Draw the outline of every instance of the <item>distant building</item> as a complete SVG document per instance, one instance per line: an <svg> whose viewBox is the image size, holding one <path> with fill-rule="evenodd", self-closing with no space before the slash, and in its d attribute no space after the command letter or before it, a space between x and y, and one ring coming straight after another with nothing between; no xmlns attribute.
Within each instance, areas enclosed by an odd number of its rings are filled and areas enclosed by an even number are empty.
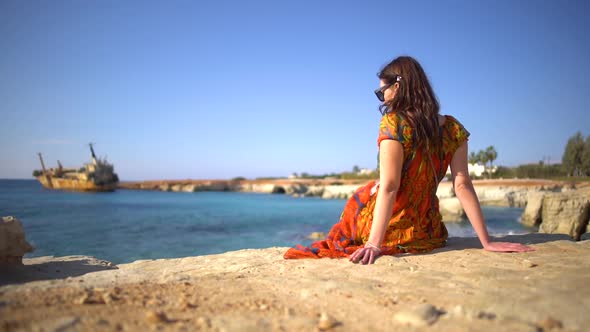
<svg viewBox="0 0 590 332"><path fill-rule="evenodd" d="M468 164L468 171L471 177L472 176L481 177L485 171L485 166L478 163L474 163L476 164Z"/></svg>
<svg viewBox="0 0 590 332"><path fill-rule="evenodd" d="M474 163L474 164L469 163L468 166L468 171L470 176L478 177L482 177L485 172L486 172L486 168L485 166L478 163ZM495 173L497 170L497 166L493 166L490 171L492 172L490 173ZM450 166L447 170L446 175L451 175L451 174Z"/></svg>
<svg viewBox="0 0 590 332"><path fill-rule="evenodd" d="M366 175L370 174L374 172L374 170L366 168L364 168L360 169L357 173L359 175Z"/></svg>

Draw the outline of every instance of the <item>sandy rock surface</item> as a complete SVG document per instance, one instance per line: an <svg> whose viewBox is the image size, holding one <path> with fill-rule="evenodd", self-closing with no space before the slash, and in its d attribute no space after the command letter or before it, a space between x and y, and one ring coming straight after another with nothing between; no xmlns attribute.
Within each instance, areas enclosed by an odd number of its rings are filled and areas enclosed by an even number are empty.
<svg viewBox="0 0 590 332"><path fill-rule="evenodd" d="M509 237L504 240L531 244L537 251L527 253L505 254L482 251L476 239L451 238L448 246L429 254L380 257L373 266L355 265L346 260L285 260L281 257L287 248L248 249L216 255L171 259L145 260L114 266L104 261L82 256L24 259L24 267L0 272L0 331L23 330L96 331L149 331L158 329L176 331L456 331L585 331L590 327L590 282L590 241L573 242L566 235L530 234Z"/></svg>

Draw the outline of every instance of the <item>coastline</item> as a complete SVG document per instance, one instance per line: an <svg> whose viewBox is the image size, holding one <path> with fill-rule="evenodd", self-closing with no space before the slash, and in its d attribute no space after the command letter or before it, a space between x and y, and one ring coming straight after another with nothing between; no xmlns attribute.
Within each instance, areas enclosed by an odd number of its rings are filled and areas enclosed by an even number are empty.
<svg viewBox="0 0 590 332"><path fill-rule="evenodd" d="M247 180L163 180L128 182L119 183L119 189L191 193L205 191L228 192L242 192L268 194L284 194L296 197L319 197L323 199L349 199L358 187L369 182L371 180L305 179ZM539 226L541 217L534 217L536 221L530 221L532 214L536 214L541 207L537 203L542 196L551 193L561 193L590 188L590 182L573 183L565 181L561 181L537 179L499 179L495 180L474 180L473 184L481 205L486 206L526 208L530 199L535 202L535 210L524 212L521 218L526 226ZM453 186L450 181L443 181L438 185L437 194L439 201L439 208L444 222L460 222L466 219L464 210L454 192ZM576 237L579 231L571 234Z"/></svg>
<svg viewBox="0 0 590 332"><path fill-rule="evenodd" d="M182 192L216 191L221 192L247 192L273 194L285 194L297 197L320 197L326 199L349 199L358 187L372 181L368 179L343 180L339 179L294 179L256 180L206 180L186 179L184 180L165 180L127 181L119 183L118 189ZM574 185L565 181L534 179L499 179L497 180L474 180L473 184L483 205L522 207L526 205L528 192L546 191L557 192L571 190ZM454 197L451 181L444 181L439 184L437 195L440 198ZM590 182L577 184L583 187L590 186Z"/></svg>
<svg viewBox="0 0 590 332"><path fill-rule="evenodd" d="M0 287L0 330L18 329L31 330L41 327L51 330L143 330L147 329L225 331L318 330L326 326L335 331L394 330L409 327L414 331L431 330L448 331L495 330L528 331L549 330L549 326L562 326L564 331L583 331L590 323L585 307L590 307L590 285L587 281L590 263L590 242L587 236L576 243L563 234L528 234L502 238L506 240L531 244L537 251L527 253L503 254L483 251L475 238L450 238L446 247L421 255L383 256L372 266L355 265L345 260L283 260L282 255L287 248L247 249L222 254L172 259L142 260L127 264L113 265L101 260L82 256L58 257L41 257L23 260L25 265L1 274L3 281Z"/></svg>

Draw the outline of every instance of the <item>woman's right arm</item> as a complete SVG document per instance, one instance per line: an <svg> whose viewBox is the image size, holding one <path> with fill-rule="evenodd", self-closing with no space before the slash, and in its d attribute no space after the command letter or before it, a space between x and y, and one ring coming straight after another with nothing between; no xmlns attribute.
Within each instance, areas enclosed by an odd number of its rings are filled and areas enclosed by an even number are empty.
<svg viewBox="0 0 590 332"><path fill-rule="evenodd" d="M461 204L481 243L484 249L491 251L515 252L532 251L533 249L524 245L516 243L500 242L490 242L484 218L478 198L469 175L467 159L468 149L467 141L464 141L456 151L453 156L451 163L451 171L453 178L453 185L455 193Z"/></svg>

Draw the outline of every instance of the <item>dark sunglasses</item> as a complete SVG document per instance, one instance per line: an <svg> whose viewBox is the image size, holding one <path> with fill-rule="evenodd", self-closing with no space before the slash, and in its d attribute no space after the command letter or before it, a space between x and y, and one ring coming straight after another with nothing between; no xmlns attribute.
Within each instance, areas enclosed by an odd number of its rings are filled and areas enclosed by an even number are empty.
<svg viewBox="0 0 590 332"><path fill-rule="evenodd" d="M401 80L401 76L397 75L394 83L387 84L374 91L375 94L379 100L379 101L383 102L385 101L384 96L384 91L386 90L397 82L398 82Z"/></svg>

